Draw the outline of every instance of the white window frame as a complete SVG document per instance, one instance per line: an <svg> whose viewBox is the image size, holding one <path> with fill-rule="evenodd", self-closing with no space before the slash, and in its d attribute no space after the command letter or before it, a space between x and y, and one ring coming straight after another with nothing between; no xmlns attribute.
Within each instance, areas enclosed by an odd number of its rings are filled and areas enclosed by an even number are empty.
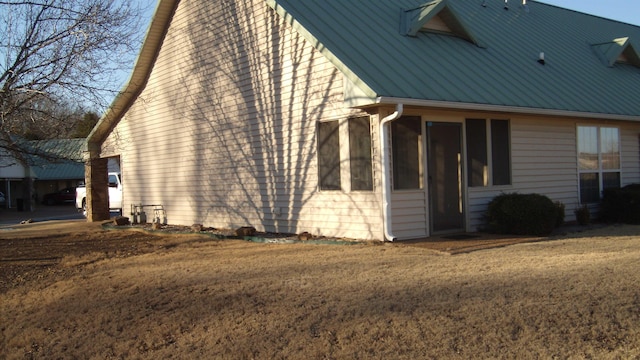
<svg viewBox="0 0 640 360"><path fill-rule="evenodd" d="M596 125L578 124L576 128L576 148L578 176L578 198L580 204L592 204L592 202L583 202L581 184L581 175L586 174L597 174L598 176L599 197L601 200L604 189L604 178L603 174L612 173L619 173L620 183L622 179L622 143L620 127L608 125ZM597 149L597 169L582 169L580 162L581 158L580 153L580 128L595 128L597 137L596 141ZM614 169L604 169L603 164L602 137L602 129L615 129L617 132L617 137L618 147L617 151L618 157L618 167Z"/></svg>

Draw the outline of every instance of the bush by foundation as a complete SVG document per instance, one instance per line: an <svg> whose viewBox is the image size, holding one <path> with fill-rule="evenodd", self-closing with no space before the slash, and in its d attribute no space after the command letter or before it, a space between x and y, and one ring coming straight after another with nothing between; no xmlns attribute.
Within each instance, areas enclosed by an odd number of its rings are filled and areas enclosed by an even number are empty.
<svg viewBox="0 0 640 360"><path fill-rule="evenodd" d="M513 193L509 194L503 194L496 197L489 203L487 216L488 224L488 231L496 233L523 235L534 235L538 236L547 235L552 232L555 228L563 223L564 219L564 205L559 202L555 203L546 196L538 194L524 194Z"/></svg>
<svg viewBox="0 0 640 360"><path fill-rule="evenodd" d="M640 224L640 184L633 184L620 188L604 189L600 212L600 219L607 222L615 222L631 224Z"/></svg>

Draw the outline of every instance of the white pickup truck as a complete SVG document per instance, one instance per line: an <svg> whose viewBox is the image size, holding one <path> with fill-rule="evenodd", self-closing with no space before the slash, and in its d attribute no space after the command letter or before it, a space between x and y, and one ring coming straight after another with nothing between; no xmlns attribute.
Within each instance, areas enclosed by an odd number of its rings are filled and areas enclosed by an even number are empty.
<svg viewBox="0 0 640 360"><path fill-rule="evenodd" d="M122 212L122 188L121 177L120 173L114 172L110 172L108 175L108 179L109 209L112 211L117 211ZM86 187L83 185L81 185L76 188L76 198L75 203L77 209L82 209L83 215L87 216L86 201Z"/></svg>

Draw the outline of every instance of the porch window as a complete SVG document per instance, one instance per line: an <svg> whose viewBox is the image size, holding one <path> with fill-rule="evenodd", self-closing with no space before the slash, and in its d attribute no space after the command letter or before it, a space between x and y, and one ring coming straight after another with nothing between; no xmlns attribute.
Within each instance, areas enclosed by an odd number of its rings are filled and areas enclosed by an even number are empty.
<svg viewBox="0 0 640 360"><path fill-rule="evenodd" d="M422 135L422 122L420 116L406 116L397 120L392 123L392 141L393 163L393 185L395 190L402 190L423 189L421 161Z"/></svg>
<svg viewBox="0 0 640 360"><path fill-rule="evenodd" d="M487 186L488 174L487 140L486 121L483 119L467 119L466 122L467 148L467 167L468 185L471 187L476 187Z"/></svg>
<svg viewBox="0 0 640 360"><path fill-rule="evenodd" d="M603 189L619 187L621 180L620 136L618 128L610 127L588 126L578 126L577 130L578 150L578 161L580 196L580 203L585 204L599 202Z"/></svg>
<svg viewBox="0 0 640 360"><path fill-rule="evenodd" d="M350 162L351 178L351 190L369 191L373 190L372 159L371 146L371 130L369 117L350 118L349 123Z"/></svg>
<svg viewBox="0 0 640 360"><path fill-rule="evenodd" d="M491 140L492 176L492 183L494 186L507 185L511 184L510 150L509 124L509 120L491 120Z"/></svg>
<svg viewBox="0 0 640 360"><path fill-rule="evenodd" d="M467 119L465 124L466 130L467 166L467 176L468 186L473 187L482 187L490 184L494 186L511 185L510 142L510 129L508 120L490 120L488 123L486 119Z"/></svg>
<svg viewBox="0 0 640 360"><path fill-rule="evenodd" d="M340 152L339 125L339 121L330 121L328 122L322 122L318 124L318 162L319 186L321 190L341 190L340 167Z"/></svg>

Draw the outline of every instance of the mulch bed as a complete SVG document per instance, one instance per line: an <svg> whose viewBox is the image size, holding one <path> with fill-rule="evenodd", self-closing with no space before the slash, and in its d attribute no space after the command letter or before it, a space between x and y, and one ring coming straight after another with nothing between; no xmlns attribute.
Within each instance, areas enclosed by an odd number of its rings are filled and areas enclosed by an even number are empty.
<svg viewBox="0 0 640 360"><path fill-rule="evenodd" d="M585 231L585 227L578 227L574 225L568 225L554 231L549 237L531 236L505 235L482 233L467 233L443 235L411 240L397 241L392 245L419 247L453 255L468 253L476 251L509 246L515 244L548 241L568 233ZM185 226L163 225L157 229L152 229L152 224L140 224L114 228L135 229L158 234L185 234L189 233L210 236L221 239L242 239L256 242L279 243L302 243L333 244L356 244L360 242L353 239L328 238L320 236L311 236L301 241L300 235L292 234L270 233L257 232L251 236L237 236L233 230L227 229L203 228L199 231L195 231L190 227Z"/></svg>

